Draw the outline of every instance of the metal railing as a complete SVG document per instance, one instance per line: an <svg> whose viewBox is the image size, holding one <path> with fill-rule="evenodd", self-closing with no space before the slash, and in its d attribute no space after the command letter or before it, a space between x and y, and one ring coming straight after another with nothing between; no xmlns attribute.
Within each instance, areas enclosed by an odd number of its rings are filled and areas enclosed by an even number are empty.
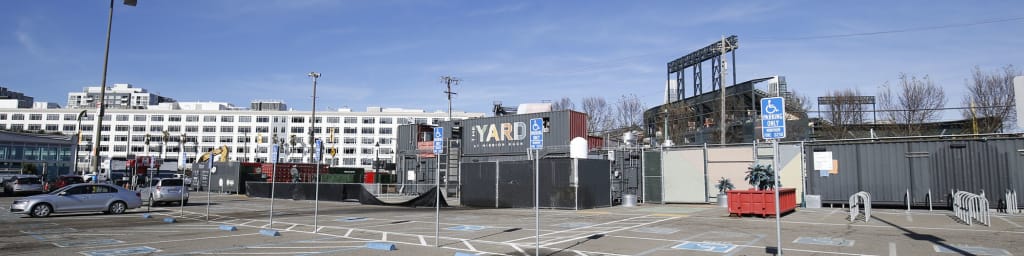
<svg viewBox="0 0 1024 256"><path fill-rule="evenodd" d="M1013 190L1007 190L1007 192L1005 195L1005 207L1006 205L1005 212L1008 214L1015 214L1021 212L1018 208L1017 202L1017 195L1015 191Z"/></svg>
<svg viewBox="0 0 1024 256"><path fill-rule="evenodd" d="M953 205L954 215L958 220L970 225L975 221L990 227L989 202L984 196L984 192L980 195L973 194L965 191L957 191L953 193Z"/></svg>
<svg viewBox="0 0 1024 256"><path fill-rule="evenodd" d="M871 195L867 192L861 191L850 196L849 200L850 210L850 221L855 223L860 213L860 205L863 204L864 212L864 221L869 223L871 216Z"/></svg>

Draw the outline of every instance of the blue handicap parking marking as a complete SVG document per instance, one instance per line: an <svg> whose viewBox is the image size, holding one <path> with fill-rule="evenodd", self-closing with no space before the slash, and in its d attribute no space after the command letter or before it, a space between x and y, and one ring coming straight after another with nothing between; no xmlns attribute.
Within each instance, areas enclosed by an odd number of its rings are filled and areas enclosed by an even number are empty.
<svg viewBox="0 0 1024 256"><path fill-rule="evenodd" d="M131 247L110 249L89 251L79 252L82 254L88 256L110 256L129 255L148 254L161 251L158 249L146 246L141 246L139 247Z"/></svg>
<svg viewBox="0 0 1024 256"><path fill-rule="evenodd" d="M952 245L955 249L944 247L946 246L933 245L935 251L942 253L963 254L964 252L976 255L1004 256L1009 256L1014 255L1006 250L1002 249L995 248L991 248L976 246L956 245Z"/></svg>
<svg viewBox="0 0 1024 256"><path fill-rule="evenodd" d="M794 243L809 244L819 245L842 246L850 247L854 245L855 241L853 240L848 240L839 238L825 237L800 237L792 242Z"/></svg>
<svg viewBox="0 0 1024 256"><path fill-rule="evenodd" d="M112 239L99 239L97 240L76 240L60 241L52 243L56 246L61 247L75 247L94 246L105 245L120 244L125 242L123 241Z"/></svg>
<svg viewBox="0 0 1024 256"><path fill-rule="evenodd" d="M485 229L487 227L482 226L468 225L459 225L461 226L450 227L446 229L448 230L461 231L477 231Z"/></svg>
<svg viewBox="0 0 1024 256"><path fill-rule="evenodd" d="M558 227L569 228L576 228L594 225L594 223L586 222L565 222L567 223L562 223L554 225L554 226Z"/></svg>
<svg viewBox="0 0 1024 256"><path fill-rule="evenodd" d="M367 218L363 217L345 217L347 218L342 218L336 219L336 221L345 222L359 222L368 220Z"/></svg>
<svg viewBox="0 0 1024 256"><path fill-rule="evenodd" d="M727 253L736 247L736 245L730 244L711 243L705 242L698 242L684 241L684 243L671 247L677 249L689 250L710 252L721 253Z"/></svg>

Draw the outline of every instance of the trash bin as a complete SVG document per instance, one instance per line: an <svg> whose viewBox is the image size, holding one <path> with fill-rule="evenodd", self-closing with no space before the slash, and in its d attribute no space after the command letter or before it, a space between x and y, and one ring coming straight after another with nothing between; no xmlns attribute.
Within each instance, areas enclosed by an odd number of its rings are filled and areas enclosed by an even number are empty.
<svg viewBox="0 0 1024 256"><path fill-rule="evenodd" d="M624 194L622 197L622 206L627 207L635 207L636 205L636 195L630 194Z"/></svg>

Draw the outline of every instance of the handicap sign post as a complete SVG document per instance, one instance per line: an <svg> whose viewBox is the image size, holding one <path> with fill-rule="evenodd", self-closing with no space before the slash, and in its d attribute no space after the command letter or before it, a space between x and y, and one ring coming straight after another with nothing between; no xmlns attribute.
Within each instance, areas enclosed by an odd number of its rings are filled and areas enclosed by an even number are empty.
<svg viewBox="0 0 1024 256"><path fill-rule="evenodd" d="M536 217L535 230L536 235L535 244L535 255L539 255L540 242L539 244L540 233L539 197L539 167L540 151L543 147L543 128L544 126L542 118L532 118L530 121L530 149L536 152L534 160L535 160L535 171L534 175L535 179L534 187L535 189L534 193L535 197L535 219Z"/></svg>
<svg viewBox="0 0 1024 256"><path fill-rule="evenodd" d="M443 152L444 148L443 138L444 132L444 127L435 127L433 131L433 137L434 147L433 151L435 155L436 163L435 180L436 184L435 191L435 239L435 245L440 248L439 239L439 204L441 195L440 186L440 165L441 163L440 156Z"/></svg>
<svg viewBox="0 0 1024 256"><path fill-rule="evenodd" d="M777 231L777 248L778 254L782 254L781 222L780 217L779 197L778 174L782 169L779 165L778 153L779 151L778 140L786 137L786 122L785 99L780 97L761 98L762 138L772 140L774 152L772 168L774 183L772 187L774 191L774 202Z"/></svg>

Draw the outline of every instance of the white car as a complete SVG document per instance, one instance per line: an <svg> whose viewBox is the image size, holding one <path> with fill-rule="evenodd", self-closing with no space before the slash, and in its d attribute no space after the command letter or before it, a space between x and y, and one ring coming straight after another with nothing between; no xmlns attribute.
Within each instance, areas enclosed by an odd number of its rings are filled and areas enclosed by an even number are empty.
<svg viewBox="0 0 1024 256"><path fill-rule="evenodd" d="M33 217L46 217L52 213L67 212L78 212L99 211L112 214L123 214L126 210L140 207L142 203L137 193L126 189L108 184L100 184L80 183L67 186L47 194L42 194L25 197L13 201L9 211L13 213L28 214Z"/></svg>
<svg viewBox="0 0 1024 256"><path fill-rule="evenodd" d="M166 178L152 181L150 185L138 189L139 194L142 199L148 202L152 205L156 205L162 203L180 203L187 205L189 198L188 190L184 188L182 179L174 178Z"/></svg>

